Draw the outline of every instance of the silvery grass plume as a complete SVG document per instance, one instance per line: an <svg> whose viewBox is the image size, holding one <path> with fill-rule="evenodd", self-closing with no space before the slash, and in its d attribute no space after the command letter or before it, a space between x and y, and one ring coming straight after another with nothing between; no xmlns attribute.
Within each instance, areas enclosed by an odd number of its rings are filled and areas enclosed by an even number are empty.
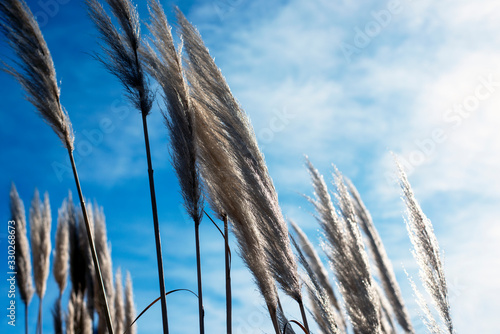
<svg viewBox="0 0 500 334"><path fill-rule="evenodd" d="M177 14L188 59L187 76L191 86L192 97L200 108L200 119L213 126L212 131L217 136L225 138L221 154L228 154L241 173L237 178L241 177L246 189L246 195L249 201L250 214L254 216L259 230L270 270L284 292L298 302L302 312L304 324L308 328L303 306L300 282L296 262L288 238L288 229L279 206L277 194L267 169L263 156L258 147L255 134L247 116L234 97L219 69L214 62L197 31L178 10ZM201 164L210 159L201 157ZM200 152L202 156L205 152L202 145ZM218 193L216 189L208 191ZM221 202L217 199L212 202ZM206 134L200 133L200 137Z"/></svg>
<svg viewBox="0 0 500 334"><path fill-rule="evenodd" d="M159 84L162 88L164 101L168 111L163 114L169 132L172 149L172 162L180 184L186 210L196 224L201 221L203 206L200 185L199 174L197 170L194 121L195 113L189 97L188 87L183 75L181 49L177 52L168 22L162 7L157 0L149 0L149 9L151 22L148 27L153 36L152 43L157 52L148 44L144 56L150 74Z"/></svg>
<svg viewBox="0 0 500 334"><path fill-rule="evenodd" d="M141 112L145 142L153 220L156 246L158 273L162 312L163 330L164 334L168 334L167 304L166 303L162 253L153 174L147 123L147 116L151 110L153 101L153 95L149 88L142 61L140 58L141 50L140 24L137 10L130 0L106 0L119 24L121 32L115 27L101 5L97 0L86 0L90 17L94 22L104 43L101 45L104 53L104 57L97 57L121 82L131 103Z"/></svg>
<svg viewBox="0 0 500 334"><path fill-rule="evenodd" d="M403 200L407 207L407 216L405 220L409 236L414 248L412 252L415 259L419 266L419 276L426 290L432 298L435 307L449 334L454 333L454 330L451 316L446 279L442 262L440 256L440 249L435 235L431 221L426 217L415 198L410 184L404 171L402 166L397 162L399 173L399 181L403 195ZM414 284L412 284L416 293L419 304L427 318L426 324L429 330L434 333L442 333L444 332L430 313L426 301L416 289Z"/></svg>
<svg viewBox="0 0 500 334"><path fill-rule="evenodd" d="M103 44L101 44L104 54L103 56L96 56L110 72L118 78L122 84L131 103L146 116L151 110L153 99L139 56L139 48L141 47L140 26L139 17L136 9L130 0L106 0L114 16L118 22L121 30L116 28L100 3L96 0L85 0L90 17L95 24L100 34Z"/></svg>
<svg viewBox="0 0 500 334"><path fill-rule="evenodd" d="M373 280L369 270L368 258L363 245L354 210L350 202L342 200L349 195L339 172L335 176L335 186L340 198L341 214L337 214L323 177L306 158L306 162L315 191L315 199L309 199L316 209L316 217L325 235L327 243L324 248L330 260L339 284L340 291L344 299L350 320L356 333L381 333L379 305L378 297L374 287Z"/></svg>
<svg viewBox="0 0 500 334"><path fill-rule="evenodd" d="M111 251L111 246L108 242L105 219L103 209L96 204L94 204L94 224L96 239L96 248L98 257L101 264L101 271L109 305L109 309L112 315L114 314L114 297L113 274ZM106 333L107 331L106 325L104 317L103 301L100 299L98 294L94 295L96 310L99 315L98 333Z"/></svg>
<svg viewBox="0 0 500 334"><path fill-rule="evenodd" d="M70 220L68 207L69 207L68 201L66 198L58 212L58 218L55 244L55 251L52 271L55 280L59 288L59 296L55 303L52 312L54 327L54 333L63 334L63 312L61 302L62 304L62 295L66 286L67 280L70 251L69 246L69 220Z"/></svg>
<svg viewBox="0 0 500 334"><path fill-rule="evenodd" d="M327 294L332 304L338 312L341 312L340 306L336 297L332 286L328 277L328 273L314 247L306 235L300 227L293 221L289 220L293 230L299 242L293 242L295 248L297 249L296 243L300 248L301 252L304 254L308 264L315 274L318 281ZM291 241L294 241L293 237ZM299 257L300 262L302 262Z"/></svg>
<svg viewBox="0 0 500 334"><path fill-rule="evenodd" d="M1 0L0 5L0 29L7 38L8 43L19 59L13 62L18 69L3 63L3 70L15 77L25 91L27 100L35 106L39 114L52 128L61 140L68 151L72 151L74 139L71 123L67 114L60 102L60 90L57 83L56 74L51 55L34 16L23 0Z"/></svg>
<svg viewBox="0 0 500 334"><path fill-rule="evenodd" d="M90 316L88 313L85 301L82 294L76 291L72 291L68 305L68 312L66 316L66 334L93 334L92 321Z"/></svg>
<svg viewBox="0 0 500 334"><path fill-rule="evenodd" d="M345 328L340 328L339 323L340 317L333 303L330 299L330 295L325 288L320 276L319 272L310 259L309 255L304 254L310 251L305 249L309 246L305 247L295 240L295 238L291 235L291 241L298 255L299 261L304 269L307 276L303 278L306 287L310 297L313 311L312 313L314 319L320 328L321 332L325 334L330 334L345 333ZM302 232L294 223L294 230ZM301 239L302 235L298 238Z"/></svg>
<svg viewBox="0 0 500 334"><path fill-rule="evenodd" d="M169 132L172 149L171 154L172 163L177 175L180 184L185 208L195 223L195 234L199 311L199 321L200 333L204 333L203 295L202 290L201 263L199 229L202 217L203 206L201 193L199 173L197 169L194 122L195 112L190 101L187 84L183 75L181 54L176 51L170 27L165 14L159 2L155 0L149 0L149 9L151 22L148 27L153 36L152 43L158 53L154 51L152 47L148 45L144 54L149 73L155 78L162 88L164 101L168 111L163 114Z"/></svg>
<svg viewBox="0 0 500 334"><path fill-rule="evenodd" d="M218 82L214 81L210 87L205 88L196 83L199 69L190 65L187 72L188 78L191 84L192 102L197 112L195 119L195 125L198 150L198 159L205 188L209 196L209 201L213 209L222 219L226 213L232 223L233 231L237 239L240 253L245 263L252 273L258 288L266 302L276 333L280 333L280 327L278 319L278 297L273 278L266 260L266 253L264 247L264 241L258 226L249 195L249 189L236 153L229 137L222 127L220 119L214 113L223 108L213 108L209 103L210 98L205 96L203 92L218 91L222 90L217 86L226 81ZM213 76L222 77L217 67L211 63L211 59L198 33L179 12L179 20L181 24L182 34L190 60L190 64L194 63L195 57L201 57L205 62L207 57L210 59L209 66L216 73L208 74L206 78L202 75L200 80L209 80ZM232 99L232 95L226 97Z"/></svg>
<svg viewBox="0 0 500 334"><path fill-rule="evenodd" d="M25 305L25 330L28 334L28 307L31 301L34 291L32 279L32 274L30 248L27 236L27 225L24 205L18 194L18 193L14 184L12 184L10 192L10 202L11 218L15 222L16 250L15 257L16 273L17 271L16 281L19 288L21 299Z"/></svg>
<svg viewBox="0 0 500 334"><path fill-rule="evenodd" d="M55 243L55 253L53 259L53 275L59 288L59 294L62 295L66 286L67 280L70 251L69 246L69 229L70 213L68 199L65 199L61 207L58 211L58 219Z"/></svg>
<svg viewBox="0 0 500 334"><path fill-rule="evenodd" d="M390 334L396 334L396 331L394 323L392 319L393 315L393 310L391 305L384 292L376 282L375 287L379 298L380 304L381 324L382 332Z"/></svg>
<svg viewBox="0 0 500 334"><path fill-rule="evenodd" d="M408 333L415 333L411 322L410 317L401 294L400 288L395 276L391 262L388 257L380 237L373 223L371 216L365 206L357 190L350 180L346 180L347 186L352 197L357 216L359 219L359 224L367 238L368 242L368 247L376 265L377 271L379 276L385 293L395 313L396 318L401 327Z"/></svg>
<svg viewBox="0 0 500 334"><path fill-rule="evenodd" d="M0 29L7 38L9 44L19 59L13 62L19 69L3 64L3 70L15 77L20 83L27 95L27 100L33 104L42 118L48 123L58 136L67 150L69 156L80 201L81 208L86 221L87 236L90 241L93 261L96 272L100 278L99 264L95 254L93 238L87 219L86 209L73 155L74 143L74 137L71 123L67 114L60 102L60 90L57 84L56 74L51 55L34 16L23 0L3 0L0 4ZM112 332L110 317L107 311L108 326ZM101 294L105 295L102 283L100 279Z"/></svg>
<svg viewBox="0 0 500 334"><path fill-rule="evenodd" d="M119 267L115 274L114 308L115 308L114 319L114 328L117 333L123 333L125 330L125 311L123 294L122 279L121 269Z"/></svg>
<svg viewBox="0 0 500 334"><path fill-rule="evenodd" d="M36 292L39 297L39 308L37 326L37 331L42 332L42 306L46 288L46 283L50 268L50 264L51 242L50 238L51 222L52 221L48 193L45 193L43 203L41 203L38 190L35 190L34 197L31 204L30 211L30 229L31 245L33 257L33 268Z"/></svg>
<svg viewBox="0 0 500 334"><path fill-rule="evenodd" d="M125 329L129 328L130 324L134 321L136 317L136 313L133 295L133 286L131 276L128 270L126 274L125 295ZM137 327L135 323L128 332L130 334L137 334Z"/></svg>

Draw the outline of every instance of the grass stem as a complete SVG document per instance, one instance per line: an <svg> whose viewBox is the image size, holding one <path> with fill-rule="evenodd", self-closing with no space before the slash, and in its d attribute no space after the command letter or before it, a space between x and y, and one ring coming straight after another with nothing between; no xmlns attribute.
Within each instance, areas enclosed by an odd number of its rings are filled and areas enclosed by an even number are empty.
<svg viewBox="0 0 500 334"><path fill-rule="evenodd" d="M163 266L161 242L158 218L157 209L154 181L151 157L147 123L147 114L143 112L142 117L146 151L148 168L150 190L152 209L154 228L157 257L158 275L160 288L163 330L164 334L169 334L168 325L166 296Z"/></svg>
<svg viewBox="0 0 500 334"><path fill-rule="evenodd" d="M200 221L195 221L195 230L196 252L197 270L198 292L199 319L200 334L205 334L204 323L204 312L203 303L202 284L201 265L200 242L199 231Z"/></svg>
<svg viewBox="0 0 500 334"><path fill-rule="evenodd" d="M103 302L105 318L109 334L114 334L107 296L105 290L100 267L97 256L94 239L88 217L84 199L80 184L74 159L72 150L68 147L68 152L70 159L77 189L79 197L84 220L86 227L87 236L89 241L90 248L97 280L99 285L99 289L101 293L102 302Z"/></svg>
<svg viewBox="0 0 500 334"><path fill-rule="evenodd" d="M226 320L227 334L232 334L232 300L231 279L231 269L230 256L229 241L228 224L228 220L227 215L223 215L224 228L225 250L225 276L226 298Z"/></svg>

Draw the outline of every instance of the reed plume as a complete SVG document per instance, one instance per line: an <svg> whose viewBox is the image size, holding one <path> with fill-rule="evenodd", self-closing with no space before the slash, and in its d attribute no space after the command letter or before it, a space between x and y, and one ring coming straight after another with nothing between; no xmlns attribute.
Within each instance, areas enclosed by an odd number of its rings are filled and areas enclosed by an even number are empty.
<svg viewBox="0 0 500 334"><path fill-rule="evenodd" d="M254 226L258 231L259 243L263 249L269 269L282 290L298 302L303 316L303 321L307 328L307 322L303 306L300 283L296 262L288 238L288 229L281 212L276 192L265 163L264 158L258 147L256 139L248 117L233 96L224 78L209 53L197 31L178 10L177 14L188 59L187 76L191 86L191 94L196 103L195 105L201 109L195 118L199 118L201 128L204 123L213 127L209 130L196 128L197 134L203 141L210 130L210 136L224 139L218 144L209 146L205 143L200 144L200 164L204 165L209 160L220 160L212 158L212 154L225 154L229 156L224 160L238 170L233 177L239 184L236 189L244 190L248 205L239 205L230 209L218 210L226 212L234 220L229 211L239 210L244 211L246 216L252 216L241 221L248 226L251 220L255 221ZM221 196L227 196L227 184L223 190L209 181L213 176L205 177L209 192L217 196L211 202L216 206L228 206L221 203ZM207 171L212 167L205 165L200 169ZM207 150L219 149L217 150L207 154ZM243 197L241 191L238 197ZM214 176L220 178L219 174Z"/></svg>
<svg viewBox="0 0 500 334"><path fill-rule="evenodd" d="M380 302L379 304L380 308L379 311L381 315L381 325L382 333L396 334L396 331L394 323L392 319L393 313L393 309L389 301L383 291L378 284L375 283L375 287Z"/></svg>
<svg viewBox="0 0 500 334"><path fill-rule="evenodd" d="M15 221L16 235L16 250L15 255L16 273L17 271L16 280L21 298L21 299L25 305L25 332L28 333L28 307L31 301L34 291L32 279L32 274L30 248L27 236L27 225L24 204L20 198L14 184L12 182L10 193L10 207L12 220Z"/></svg>
<svg viewBox="0 0 500 334"><path fill-rule="evenodd" d="M115 27L101 5L97 0L86 0L89 14L96 26L104 43L101 45L105 57L96 56L110 72L120 80L131 103L141 112L146 152L153 220L157 257L157 262L161 301L163 328L164 333L168 334L167 304L166 303L162 253L153 174L147 123L147 116L151 111L153 100L153 95L149 88L142 61L140 58L141 50L140 24L137 10L130 0L106 0L121 29L121 32Z"/></svg>
<svg viewBox="0 0 500 334"><path fill-rule="evenodd" d="M33 269L35 284L35 290L40 300L37 325L37 331L42 331L43 318L42 317L42 309L43 299L46 289L46 283L49 272L50 264L51 240L50 241L51 219L50 206L48 193L45 193L43 203L41 202L38 190L35 190L34 196L30 208L30 233L33 258Z"/></svg>
<svg viewBox="0 0 500 334"><path fill-rule="evenodd" d="M336 297L332 286L328 277L328 273L314 247L306 235L298 225L294 221L290 220L289 221L298 240L299 241L293 243L295 248L297 249L296 243L299 247L299 248L304 255L310 268L312 269L316 276L318 281L327 294L332 304L339 313L341 311L340 306ZM302 263L302 259L300 262Z"/></svg>
<svg viewBox="0 0 500 334"><path fill-rule="evenodd" d="M121 270L122 269L118 268L115 274L114 300L114 307L115 311L114 316L114 328L117 333L123 333L125 330L125 311L123 295L122 278Z"/></svg>
<svg viewBox="0 0 500 334"><path fill-rule="evenodd" d="M135 319L136 313L133 295L133 288L131 276L128 270L126 275L125 296L125 328L129 327ZM130 334L137 334L137 329L135 324L133 324L128 332Z"/></svg>
<svg viewBox="0 0 500 334"><path fill-rule="evenodd" d="M66 198L58 212L58 218L56 234L54 260L52 269L53 275L59 289L59 294L52 311L54 327L54 332L58 334L63 334L63 320L62 299L62 295L66 286L67 280L70 251L69 244L69 220L70 220L68 207L69 207L68 201Z"/></svg>
<svg viewBox="0 0 500 334"><path fill-rule="evenodd" d="M95 241L98 258L101 265L101 269L105 290L106 290L109 310L113 316L114 313L114 297L113 274L111 253L110 246L108 242L104 212L96 203L94 206L94 225L96 238ZM95 295L95 302L96 310L99 315L98 333L106 333L106 326L104 314L105 310L102 307L104 304L99 295Z"/></svg>
<svg viewBox="0 0 500 334"><path fill-rule="evenodd" d="M396 319L405 332L410 333L414 332L410 317L401 294L400 288L395 276L391 262L388 257L385 248L379 235L373 223L371 216L365 206L357 190L350 180L347 180L346 183L352 198L356 212L361 227L368 240L368 247L373 258L385 293L395 313Z"/></svg>
<svg viewBox="0 0 500 334"><path fill-rule="evenodd" d="M313 262L309 259L309 255L304 255L310 250L306 250L307 246L305 247L299 244L291 234L291 241L298 255L298 258L307 275L304 279L305 285L309 294L313 308L313 318L319 326L322 333L335 334L345 332L345 329L341 331L338 324L339 320L338 311L334 308L334 304L330 299L330 294L325 288L320 276L319 272L314 266ZM293 226L295 231L301 231L295 224Z"/></svg>
<svg viewBox="0 0 500 334"><path fill-rule="evenodd" d="M324 231L327 242L325 249L330 260L339 284L340 291L346 304L347 311L355 332L366 333L381 333L379 305L378 297L373 284L373 279L370 273L367 255L364 249L359 229L357 225L357 218L341 175L338 171L335 176L335 184L339 200L340 216L336 211L331 199L327 186L322 176L306 157L306 162L315 191L315 199L309 199L316 209L317 214L316 218Z"/></svg>
<svg viewBox="0 0 500 334"><path fill-rule="evenodd" d="M68 150L73 150L74 138L71 123L67 114L60 102L60 90L57 83L56 74L51 55L40 30L37 22L24 0L3 0L0 4L0 29L7 38L8 43L18 57L19 61L13 61L18 69L3 63L3 70L15 77L25 91L27 100L35 106L39 114L58 136Z"/></svg>
<svg viewBox="0 0 500 334"><path fill-rule="evenodd" d="M69 243L69 226L70 214L68 209L70 205L67 199L65 199L61 207L58 211L58 220L56 233L54 261L52 271L57 284L58 284L60 297L62 294L66 286L68 272L69 254L70 256Z"/></svg>
<svg viewBox="0 0 500 334"><path fill-rule="evenodd" d="M425 215L415 197L413 191L402 166L397 162L399 173L399 183L402 190L403 200L407 206L406 223L409 236L414 249L412 253L419 266L419 276L428 294L432 297L432 301L440 317L446 328L446 332L453 334L454 330L451 314L446 279L442 262L440 256L440 252L439 245L436 238L431 221ZM433 317L429 309L425 300L417 290L414 283L412 283L419 303L427 318L426 324L429 330L434 333L443 333L437 321Z"/></svg>
<svg viewBox="0 0 500 334"><path fill-rule="evenodd" d="M66 316L66 334L91 334L93 333L91 317L88 313L84 298L82 294L76 291L72 291L68 305L68 312Z"/></svg>
<svg viewBox="0 0 500 334"><path fill-rule="evenodd" d="M74 144L74 137L71 123L67 113L60 103L60 90L57 84L56 74L51 55L36 20L24 0L5 0L0 3L0 28L6 37L9 44L19 59L13 62L19 69L3 64L3 70L14 76L26 92L27 100L33 104L40 115L59 137L67 151L69 156L84 218L86 223L87 235L91 245L92 255L96 273L100 279L99 265L95 252L93 239L87 219L87 214L73 154ZM112 334L111 322L109 312L107 312L108 326ZM99 280L102 294L104 296L102 280Z"/></svg>
<svg viewBox="0 0 500 334"><path fill-rule="evenodd" d="M200 246L199 227L201 222L203 206L201 192L199 174L197 169L194 122L195 112L189 98L188 88L183 75L182 66L181 47L177 53L173 40L170 27L163 9L157 0L149 0L149 9L151 22L148 27L153 36L152 42L158 54L149 45L144 53L149 74L162 86L164 102L168 112L162 112L169 132L172 149L171 156L172 163L178 178L186 210L193 220L195 227L195 240L196 250L200 333L205 333L204 320Z"/></svg>

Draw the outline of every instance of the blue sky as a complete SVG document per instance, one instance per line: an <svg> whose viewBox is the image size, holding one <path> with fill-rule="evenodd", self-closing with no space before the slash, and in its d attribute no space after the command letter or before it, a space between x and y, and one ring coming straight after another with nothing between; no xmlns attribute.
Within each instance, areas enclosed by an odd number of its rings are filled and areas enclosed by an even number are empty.
<svg viewBox="0 0 500 334"><path fill-rule="evenodd" d="M393 264L416 327L423 331L403 267L416 279L417 273L403 219L404 209L394 178L395 172L391 151L399 155L408 170L416 195L433 224L444 254L454 320L458 333L494 333L497 328L500 288L497 278L500 274L500 205L500 177L500 113L500 37L498 33L500 5L496 0L466 1L348 1L304 0L276 1L219 0L162 2L173 22L172 5L178 5L200 32L238 100L250 116L276 186L284 214L302 226L313 241L319 245L319 230L302 195L313 193L302 158L305 153L329 181L333 163L355 183L373 217ZM75 129L77 161L84 195L104 206L114 267L132 272L137 308L141 309L158 295L155 252L144 147L140 115L127 104L119 84L91 55L98 50L96 31L85 14L83 1L76 0L26 1L39 20L55 64L64 103ZM74 180L65 167L68 158L57 137L34 112L15 80L0 72L2 92L0 146L3 154L0 169L0 219L5 222L9 219L8 200L9 185L13 181L28 208L35 187L51 196L54 235L57 209L70 189L75 195ZM149 123L168 289L195 288L194 229L183 211L177 181L169 160L168 135L156 102ZM207 331L221 333L224 329L223 245L217 231L204 219L202 226L203 269ZM235 333L270 333L271 325L262 302L246 269L235 255L233 271ZM172 333L196 333L197 316L196 301L193 296L180 294L168 300ZM157 333L161 325L159 305L139 321L139 333ZM56 297L56 284L50 275L45 304L44 330L51 332L50 309ZM1 332L21 333L24 314L19 307L16 330L7 327L4 315L0 324ZM290 317L298 316L295 305L285 298L284 303ZM39 300L35 296L30 306L32 329ZM147 7L143 0L137 6L143 19L147 19ZM1 59L11 55L4 42L0 44ZM4 253L6 230L0 232ZM8 304L2 292L0 309Z"/></svg>

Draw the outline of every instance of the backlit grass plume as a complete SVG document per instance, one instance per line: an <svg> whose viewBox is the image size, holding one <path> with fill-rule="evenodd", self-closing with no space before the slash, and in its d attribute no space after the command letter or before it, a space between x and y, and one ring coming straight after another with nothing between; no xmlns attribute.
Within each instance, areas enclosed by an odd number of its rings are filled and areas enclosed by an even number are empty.
<svg viewBox="0 0 500 334"><path fill-rule="evenodd" d="M40 30L35 18L26 4L23 0L1 0L0 5L0 28L6 37L9 44L18 58L14 63L15 67L3 64L3 70L14 76L19 82L25 91L27 100L35 106L39 114L52 128L62 141L67 150L73 150L74 138L71 123L67 114L60 102L60 90L57 83L56 74L51 55Z"/></svg>
<svg viewBox="0 0 500 334"><path fill-rule="evenodd" d="M135 304L134 305L133 290L132 279L130 274L128 271L126 275L125 294L125 328L129 328L130 324L135 320L136 315ZM137 334L137 327L134 323L128 332L130 334Z"/></svg>
<svg viewBox="0 0 500 334"><path fill-rule="evenodd" d="M367 237L369 249L375 262L378 273L385 293L395 313L396 318L401 327L408 333L415 333L411 323L410 316L403 300L399 285L396 279L392 265L387 255L385 248L379 235L373 223L371 216L365 206L357 190L352 183L348 179L347 185L351 194L356 212L359 219L359 224Z"/></svg>
<svg viewBox="0 0 500 334"><path fill-rule="evenodd" d="M17 271L16 280L21 298L21 299L25 305L25 330L28 334L28 307L31 301L34 291L32 277L32 273L30 247L27 235L27 223L25 213L25 208L23 202L18 195L17 190L14 184L12 184L10 192L10 202L11 218L15 223L16 248L15 257L16 273Z"/></svg>
<svg viewBox="0 0 500 334"><path fill-rule="evenodd" d="M39 298L39 307L37 327L38 331L42 332L43 324L42 310L43 300L46 289L46 282L48 277L50 265L51 242L50 235L52 221L48 193L45 192L43 204L40 200L39 193L36 189L34 195L30 209L30 235L33 258L33 269L36 293Z"/></svg>
<svg viewBox="0 0 500 334"><path fill-rule="evenodd" d="M327 241L326 250L339 284L339 288L345 302L347 311L355 333L381 333L380 314L378 298L369 269L368 258L363 246L360 232L357 223L357 219L346 188L339 172L335 176L335 184L339 200L340 216L337 212L333 204L326 184L322 176L307 159L306 163L312 180L315 193L315 199L310 199L316 210L316 217L324 232Z"/></svg>
<svg viewBox="0 0 500 334"><path fill-rule="evenodd" d="M397 162L399 173L399 182L402 190L403 200L407 207L407 212L406 223L409 236L414 248L412 252L415 259L419 266L419 275L424 287L431 297L435 307L447 331L443 331L431 314L425 300L417 290L415 284L411 283L417 295L417 299L427 319L425 322L430 332L435 333L454 333L454 329L450 309L446 279L443 266L441 259L439 246L431 222L423 212L414 196L413 191L402 166Z"/></svg>
<svg viewBox="0 0 500 334"><path fill-rule="evenodd" d="M69 227L70 213L68 200L66 198L58 212L58 218L55 243L55 251L53 261L53 266L52 271L57 284L61 296L66 286L67 280L69 260L70 251L69 248Z"/></svg>
<svg viewBox="0 0 500 334"><path fill-rule="evenodd" d="M93 213L95 233L96 238L95 240L97 253L101 267L101 271L109 305L109 309L112 315L114 314L114 296L113 273L110 245L108 242L104 212L102 208L95 204ZM104 313L105 311L101 305L104 305L98 294L96 294L94 303L95 303L96 310L99 315L98 333L106 333L106 325Z"/></svg>
<svg viewBox="0 0 500 334"><path fill-rule="evenodd" d="M81 207L86 224L87 236L91 246L93 262L100 284L101 294L105 295L100 273L99 264L95 253L93 237L90 231L84 200L73 155L74 141L72 126L67 113L62 106L60 100L60 90L57 84L56 74L51 55L34 16L23 0L3 0L0 4L0 28L6 37L8 42L18 59L13 61L14 66L4 64L3 69L17 79L27 94L27 98L36 108L41 117L49 124L61 140L68 153L72 168L74 177L80 200ZM108 327L112 334L112 328L109 312L106 312Z"/></svg>
<svg viewBox="0 0 500 334"><path fill-rule="evenodd" d="M125 329L125 312L124 299L122 277L121 270L122 269L118 268L115 274L114 298L114 328L117 333L124 333Z"/></svg>
<svg viewBox="0 0 500 334"><path fill-rule="evenodd" d="M53 263L52 272L55 280L59 288L59 294L52 311L54 326L54 332L62 334L63 332L63 322L62 295L66 286L67 280L69 260L70 251L69 244L69 219L70 221L68 206L69 208L68 199L65 199L61 207L58 211L58 215L55 245L55 251L53 259Z"/></svg>
<svg viewBox="0 0 500 334"><path fill-rule="evenodd" d="M209 53L196 29L191 25L181 13L177 12L188 60L187 76L191 86L192 95L200 109L200 119L212 127L210 136L225 138L219 145L210 147L219 150L220 154L227 154L229 162L238 172L234 177L241 185L239 197L246 196L247 204L238 208L242 210L247 210L246 215L253 216L242 221L249 225L251 220L255 220L254 227L258 229L261 234L257 238L264 250L270 271L284 292L298 302L303 316L304 326L308 327L303 305L300 281L295 260L288 237L288 229L280 209L276 192L265 163L264 158L258 147L256 137L248 117L233 96L224 78ZM218 199L211 201L220 203L221 196L229 196L222 190L213 189L208 192L216 193ZM206 157L201 159L203 163L210 159ZM206 133L200 133L200 137L206 136ZM207 152L202 148L201 155ZM219 187L210 184L207 187ZM237 224L234 229L241 228ZM205 166L205 170L212 168ZM206 147L206 143L200 144ZM204 132L205 128L199 131Z"/></svg>
<svg viewBox="0 0 500 334"><path fill-rule="evenodd" d="M333 334L345 332L345 328L339 329L339 321L338 310L334 309L334 305L330 299L330 295L325 288L320 276L318 270L313 267L313 262L309 259L309 255L305 256L307 246L305 247L297 242L293 236L291 236L291 241L297 252L299 261L304 269L307 275L304 279L307 290L309 294L312 305L312 312L314 319L320 328L322 333L326 333ZM298 231L298 226L294 225L294 230Z"/></svg>
<svg viewBox="0 0 500 334"><path fill-rule="evenodd" d="M166 125L169 130L171 148L171 160L180 184L185 208L193 220L195 227L195 239L196 251L200 333L204 333L203 295L202 288L201 263L199 226L201 222L203 206L202 200L199 174L197 169L194 122L195 112L189 96L187 84L183 75L181 54L176 50L170 28L165 14L159 2L155 0L148 1L151 21L148 27L153 36L152 42L156 51L148 45L145 57L149 72L156 80L162 88L164 101L168 111L163 113Z"/></svg>
<svg viewBox="0 0 500 334"><path fill-rule="evenodd" d="M92 334L93 332L92 323L91 318L88 312L85 301L82 294L76 291L72 291L68 305L68 311L66 317L66 334Z"/></svg>
<svg viewBox="0 0 500 334"><path fill-rule="evenodd" d="M163 333L168 334L167 304L166 304L164 275L160 233L157 210L156 198L147 123L147 116L151 111L153 100L153 95L149 88L143 63L140 58L141 40L139 16L135 7L130 0L106 0L121 30L114 26L110 18L97 0L86 0L90 17L94 22L100 34L104 56L98 58L107 68L113 74L120 80L131 103L141 112L146 152L153 220L156 246L158 274L160 291L163 327Z"/></svg>

